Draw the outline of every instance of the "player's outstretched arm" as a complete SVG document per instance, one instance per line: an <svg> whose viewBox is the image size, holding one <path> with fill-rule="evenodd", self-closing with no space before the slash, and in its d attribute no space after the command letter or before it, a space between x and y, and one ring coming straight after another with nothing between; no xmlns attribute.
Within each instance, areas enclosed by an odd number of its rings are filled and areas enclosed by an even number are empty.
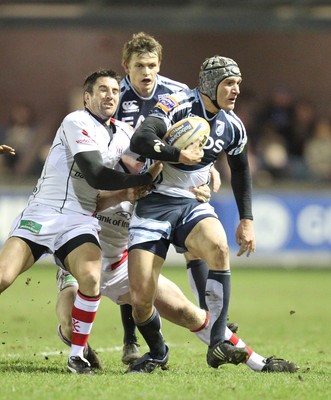
<svg viewBox="0 0 331 400"><path fill-rule="evenodd" d="M87 151L85 152L78 153L74 156L75 162L76 162L88 184L95 189L104 190L116 190L139 186L150 185L155 178L149 171L143 174L137 175L130 174L114 170L105 166L102 159L101 153L98 151Z"/></svg>
<svg viewBox="0 0 331 400"><path fill-rule="evenodd" d="M132 202L132 203L148 194L152 188L152 185L146 185L142 186L112 191L100 191L97 198L97 206L96 211L100 212L108 208L116 205L124 201L128 201ZM156 162L150 167L148 171L152 176L154 180L159 174L162 170L163 166L161 162Z"/></svg>

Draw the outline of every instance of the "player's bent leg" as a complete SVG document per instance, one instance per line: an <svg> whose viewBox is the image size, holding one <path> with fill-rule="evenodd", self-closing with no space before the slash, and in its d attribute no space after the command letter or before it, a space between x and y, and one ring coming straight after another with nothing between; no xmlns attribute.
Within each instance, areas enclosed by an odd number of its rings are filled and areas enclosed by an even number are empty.
<svg viewBox="0 0 331 400"><path fill-rule="evenodd" d="M101 249L96 243L90 242L86 242L73 249L65 258L64 264L77 279L79 286L72 310L72 318L73 324L71 346L69 358L67 367L70 372L81 374L93 374L94 372L90 364L84 357L84 350L87 346L89 335L101 300L100 289L101 257Z"/></svg>
<svg viewBox="0 0 331 400"><path fill-rule="evenodd" d="M190 253L186 252L184 255L186 260L187 266L187 272L191 289L200 308L207 310L208 308L205 299L205 293L206 283L208 278L209 270L208 266L203 260L194 258ZM238 323L232 322L227 322L227 326L233 333L237 333L239 328Z"/></svg>
<svg viewBox="0 0 331 400"><path fill-rule="evenodd" d="M133 363L129 368L127 372L151 372L158 366L164 368L168 360L168 348L165 344L161 330L161 323L159 314L154 305L154 301L156 297L158 288L158 279L164 260L163 258L143 249L134 248L129 250L128 269L128 273L130 286L131 302L133 309L133 316L139 330L149 347L150 351Z"/></svg>
<svg viewBox="0 0 331 400"><path fill-rule="evenodd" d="M291 373L296 372L299 368L296 364L288 360L280 358L273 357L265 357L257 353L245 344L245 343L242 339L237 337L229 328L227 328L225 337L227 342L232 344L232 345L240 348L244 348L248 351L249 355L246 361L245 360L245 365L255 372L267 372L271 373L280 372L287 372ZM209 346L211 323L207 323L199 330L194 332L197 337L203 342Z"/></svg>
<svg viewBox="0 0 331 400"><path fill-rule="evenodd" d="M158 283L158 289L157 296L155 300L155 305L161 316L169 321L192 331L198 329L204 324L206 317L206 311L198 307L190 301L176 284L162 275L160 275Z"/></svg>
<svg viewBox="0 0 331 400"><path fill-rule="evenodd" d="M68 271L77 279L79 286L79 291L86 296L93 297L100 294L100 285L101 263L101 249L93 243L84 243L69 253L65 260L65 265Z"/></svg>
<svg viewBox="0 0 331 400"><path fill-rule="evenodd" d="M277 358L273 356L269 357L265 357L257 353L253 350L240 338L239 338L228 329L226 332L226 339L230 341L234 346L238 347L242 347L246 348L249 353L248 358L245 363L248 367L254 371L259 372L269 372L273 373L278 372L287 372L292 373L296 372L299 368L296 364L288 360L281 358Z"/></svg>
<svg viewBox="0 0 331 400"><path fill-rule="evenodd" d="M122 324L124 332L124 336L123 343L124 343L122 351L122 361L126 366L132 363L136 360L141 357L138 347L140 346L137 342L136 329L136 325L133 318L132 313L132 306L128 304L120 304L120 309Z"/></svg>
<svg viewBox="0 0 331 400"><path fill-rule="evenodd" d="M59 267L57 271L56 279L57 281L58 293L56 307L56 314L59 322L58 329L58 335L62 342L68 346L71 347L72 327L72 311L78 288L78 281L70 274ZM103 369L102 363L95 350L92 349L88 342L87 343L83 351L83 355L93 369Z"/></svg>
<svg viewBox="0 0 331 400"><path fill-rule="evenodd" d="M72 329L72 309L76 296L78 288L78 284L77 286L66 287L58 293L56 307L56 313L58 320L58 322L61 327L61 332L64 337L71 343Z"/></svg>
<svg viewBox="0 0 331 400"><path fill-rule="evenodd" d="M205 289L206 283L208 276L209 268L207 264L203 260L195 258L187 251L184 255L186 262L188 276L191 289L200 307L207 310L207 305L205 301Z"/></svg>
<svg viewBox="0 0 331 400"><path fill-rule="evenodd" d="M151 252L139 249L134 249L129 252L128 267L128 274L130 287L132 311L133 316L136 323L139 324L143 323L151 317L153 310L154 301L156 297L158 285L158 279L164 260L160 257L155 255Z"/></svg>
<svg viewBox="0 0 331 400"><path fill-rule="evenodd" d="M126 313L130 313L131 322L136 326L133 319L132 314L131 299L129 289L128 274L127 261L118 266L115 270L109 271L104 271L101 276L101 293L103 297L107 297L116 304L121 306L121 315L123 319L123 309ZM139 350L135 330L125 325L124 344L122 352L122 361L126 366L132 363L141 356ZM104 264L108 265L108 261L106 258L102 260Z"/></svg>
<svg viewBox="0 0 331 400"><path fill-rule="evenodd" d="M223 226L217 218L207 217L197 222L185 240L185 245L190 252L197 257L205 260L208 264L210 268L206 284L206 302L212 323L209 348L207 354L207 362L210 367L217 368L226 363L239 364L245 361L248 357L248 351L244 348L237 348L225 340L225 334L227 321L230 296L230 273L229 250L226 235Z"/></svg>

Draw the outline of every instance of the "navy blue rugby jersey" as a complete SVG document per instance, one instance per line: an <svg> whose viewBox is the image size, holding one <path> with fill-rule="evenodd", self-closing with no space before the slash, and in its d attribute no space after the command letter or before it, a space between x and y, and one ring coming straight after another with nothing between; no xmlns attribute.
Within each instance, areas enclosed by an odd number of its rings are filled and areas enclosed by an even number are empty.
<svg viewBox="0 0 331 400"><path fill-rule="evenodd" d="M180 165L180 169L189 169L194 170L215 162L219 154L223 151L230 155L237 155L242 152L247 142L247 136L245 128L239 117L232 111L227 111L220 110L215 116L209 117L206 112L201 96L197 88L186 90L166 96L162 97L151 111L149 115L161 118L169 129L171 125L184 118L191 116L199 116L206 119L210 125L210 136L204 148L204 156L201 163L191 166Z"/></svg>
<svg viewBox="0 0 331 400"><path fill-rule="evenodd" d="M141 124L154 105L165 96L175 93L184 89L188 89L187 85L159 75L157 75L154 89L150 97L146 98L140 96L132 86L128 76L121 80L121 88L120 99L117 112L116 113L115 118L128 124L135 128Z"/></svg>

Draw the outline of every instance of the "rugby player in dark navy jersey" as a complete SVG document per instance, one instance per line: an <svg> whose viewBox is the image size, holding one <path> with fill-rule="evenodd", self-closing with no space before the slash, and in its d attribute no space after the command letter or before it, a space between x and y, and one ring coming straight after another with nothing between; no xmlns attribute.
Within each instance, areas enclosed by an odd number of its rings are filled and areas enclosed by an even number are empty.
<svg viewBox="0 0 331 400"><path fill-rule="evenodd" d="M207 362L209 366L216 368L225 363L238 364L245 361L248 355L245 349L237 349L225 341L225 333L230 295L230 268L229 251L226 234L218 217L209 203L199 203L188 188L208 182L211 168L221 152L225 151L232 176L231 182L240 218L236 234L236 239L239 246L238 255L248 254L255 251L255 240L251 202L251 176L248 162L246 145L247 139L245 128L233 111L237 97L240 93L241 73L236 62L227 57L215 56L203 61L199 76L199 87L192 90L186 90L163 97L151 111L143 123L135 132L131 141L131 150L145 157L164 161L164 168L152 193L137 201L129 230L129 277L134 321L151 350L130 366L128 372L152 372L157 366L164 367L168 359L169 350L164 341L160 328L160 318L153 304L157 287L157 280L171 242L182 252L189 251L197 257L203 259L209 266L208 278L205 288L205 302L210 312L212 325L209 348L207 354ZM205 118L209 122L211 130L209 139L200 157L196 148L180 150L163 143L161 139L169 128L180 119L195 115Z"/></svg>

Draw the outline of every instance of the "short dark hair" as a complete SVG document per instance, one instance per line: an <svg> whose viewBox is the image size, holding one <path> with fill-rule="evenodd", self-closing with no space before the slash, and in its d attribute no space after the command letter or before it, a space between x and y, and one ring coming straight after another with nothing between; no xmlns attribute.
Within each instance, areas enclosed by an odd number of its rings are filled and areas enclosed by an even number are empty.
<svg viewBox="0 0 331 400"><path fill-rule="evenodd" d="M84 92L87 92L91 94L93 93L93 88L98 78L103 77L109 77L115 79L120 85L121 77L116 71L115 71L111 69L103 69L96 71L91 74L85 79L83 87L84 88Z"/></svg>

